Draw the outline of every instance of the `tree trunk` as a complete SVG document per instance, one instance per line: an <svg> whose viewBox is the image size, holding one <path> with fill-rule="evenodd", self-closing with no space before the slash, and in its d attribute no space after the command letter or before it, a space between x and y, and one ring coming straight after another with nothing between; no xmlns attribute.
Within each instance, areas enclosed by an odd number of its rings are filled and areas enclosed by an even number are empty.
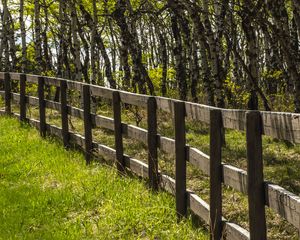
<svg viewBox="0 0 300 240"><path fill-rule="evenodd" d="M145 84L147 84L150 94L154 94L154 86L142 61L142 55L141 46L138 40L136 29L130 29L127 23L127 18L126 20L125 13L127 4L126 0L118 0L115 6L115 10L112 15L119 27L121 32L122 37L128 46L133 61L135 72L135 79L138 83L139 89L141 93L146 93L145 88ZM140 79L136 78L140 76Z"/></svg>
<svg viewBox="0 0 300 240"><path fill-rule="evenodd" d="M75 81L82 81L82 70L80 46L80 41L78 37L78 20L76 8L75 3L76 2L70 1L71 19L71 27L72 39L74 51L74 55L75 75Z"/></svg>
<svg viewBox="0 0 300 240"><path fill-rule="evenodd" d="M19 19L20 25L21 36L22 52L21 69L22 72L25 73L27 72L27 53L26 36L26 31L24 19L24 0L20 0L20 9L19 13L20 13Z"/></svg>
<svg viewBox="0 0 300 240"><path fill-rule="evenodd" d="M35 58L36 62L35 73L40 74L42 74L43 59L42 58L42 50L41 46L42 42L41 37L41 31L40 12L40 0L34 0L34 9L35 27L35 45L34 43L35 49Z"/></svg>

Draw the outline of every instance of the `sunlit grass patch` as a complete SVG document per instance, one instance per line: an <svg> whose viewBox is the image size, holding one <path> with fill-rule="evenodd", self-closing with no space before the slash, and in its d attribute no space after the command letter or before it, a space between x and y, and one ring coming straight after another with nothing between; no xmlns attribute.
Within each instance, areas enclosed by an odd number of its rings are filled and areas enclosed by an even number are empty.
<svg viewBox="0 0 300 240"><path fill-rule="evenodd" d="M87 168L82 154L78 152L65 150L59 142L49 138L45 140L40 138L37 131L25 125L21 126L19 121L1 117L0 123L0 239L207 239L207 235L203 229L193 228L190 219L177 223L173 196L163 193L155 194L148 190L144 182L134 178L122 177L112 168L95 163Z"/></svg>

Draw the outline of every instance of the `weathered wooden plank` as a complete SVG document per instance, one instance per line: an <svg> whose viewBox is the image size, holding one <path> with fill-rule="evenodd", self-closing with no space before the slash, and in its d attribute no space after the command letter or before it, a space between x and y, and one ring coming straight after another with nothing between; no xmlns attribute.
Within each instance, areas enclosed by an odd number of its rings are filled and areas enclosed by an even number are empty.
<svg viewBox="0 0 300 240"><path fill-rule="evenodd" d="M222 116L223 124L224 128L233 129L241 131L245 131L246 129L246 111L244 110L236 110L226 109L222 109Z"/></svg>
<svg viewBox="0 0 300 240"><path fill-rule="evenodd" d="M179 102L174 102L174 108L175 130L175 165L176 187L176 208L178 220L187 215L186 187L186 143L185 120L185 107L184 102Z"/></svg>
<svg viewBox="0 0 300 240"><path fill-rule="evenodd" d="M158 109L172 114L173 116L174 110L174 100L169 98L160 97L156 97L157 107Z"/></svg>
<svg viewBox="0 0 300 240"><path fill-rule="evenodd" d="M61 105L60 103L49 100L45 100L46 109L47 108L51 109L61 112Z"/></svg>
<svg viewBox="0 0 300 240"><path fill-rule="evenodd" d="M79 91L81 92L82 90L84 85L87 85L85 84L80 82L70 81L68 79L67 84L68 89L73 90Z"/></svg>
<svg viewBox="0 0 300 240"><path fill-rule="evenodd" d="M20 121L23 121L23 123L26 119L26 76L25 74L21 74L20 77L20 84L19 82L20 90L20 99L19 103L20 109Z"/></svg>
<svg viewBox="0 0 300 240"><path fill-rule="evenodd" d="M39 107L39 112L40 130L40 135L43 137L47 136L46 135L46 108L44 94L44 79L43 77L39 77L38 80L38 89Z"/></svg>
<svg viewBox="0 0 300 240"><path fill-rule="evenodd" d="M91 163L92 155L93 144L92 137L92 129L91 110L91 100L90 89L89 85L85 85L84 84L82 93L83 97L84 117L84 126L85 146L85 155L86 163L89 164Z"/></svg>
<svg viewBox="0 0 300 240"><path fill-rule="evenodd" d="M131 158L128 156L124 156L125 162L125 166L131 170L134 173L138 176L143 178L146 179L148 178L148 172L149 170L148 165L136 159L132 158Z"/></svg>
<svg viewBox="0 0 300 240"><path fill-rule="evenodd" d="M132 93L123 91L119 91L121 102L126 103L132 105L143 107L147 107L147 102L149 98L149 96L145 95Z"/></svg>
<svg viewBox="0 0 300 240"><path fill-rule="evenodd" d="M194 214L198 216L208 225L209 225L210 221L210 206L203 200L198 196L192 192L188 192L187 194L188 202L189 207ZM248 240L250 239L250 235L248 231L237 225L233 223L227 222L223 217L224 230L222 233L222 238L219 239L238 240Z"/></svg>
<svg viewBox="0 0 300 240"><path fill-rule="evenodd" d="M300 114L284 113L265 112L261 112L263 123L263 133L268 136L274 137L275 138L287 140L294 143L300 143Z"/></svg>
<svg viewBox="0 0 300 240"><path fill-rule="evenodd" d="M30 96L26 96L26 102L30 105L35 106L39 106L39 98ZM45 103L46 105L46 100Z"/></svg>
<svg viewBox="0 0 300 240"><path fill-rule="evenodd" d="M186 102L186 110L187 118L200 121L209 124L210 118L210 112L214 110L219 110L222 112L222 116L223 126L226 128L233 129L241 131L245 130L246 117L245 119L246 112L245 110L225 109L218 108L194 103Z"/></svg>
<svg viewBox="0 0 300 240"><path fill-rule="evenodd" d="M62 138L62 129L56 126L51 125L47 124L46 123L46 127L48 134L61 138Z"/></svg>
<svg viewBox="0 0 300 240"><path fill-rule="evenodd" d="M209 225L210 221L210 208L208 203L207 203L198 196L195 194L191 192L187 192L187 199L188 205L191 210L194 214L198 216L208 225Z"/></svg>
<svg viewBox="0 0 300 240"><path fill-rule="evenodd" d="M35 84L39 84L38 83L39 76L27 74L26 77L27 75L27 82Z"/></svg>
<svg viewBox="0 0 300 240"><path fill-rule="evenodd" d="M12 111L11 106L11 82L9 73L6 72L4 75L4 81L5 97L4 96L5 104L5 110L6 114L11 115Z"/></svg>
<svg viewBox="0 0 300 240"><path fill-rule="evenodd" d="M190 147L188 148L187 149L188 161L194 166L201 170L204 174L209 175L210 175L210 160L209 156L199 150L195 148Z"/></svg>
<svg viewBox="0 0 300 240"><path fill-rule="evenodd" d="M201 122L209 124L210 120L210 110L214 108L199 104L187 102L185 103L186 109L186 114L188 119L191 119L201 121ZM217 109L216 107L215 109Z"/></svg>
<svg viewBox="0 0 300 240"><path fill-rule="evenodd" d="M175 141L176 140L165 137L160 136L158 139L158 144L161 150L174 156L175 154Z"/></svg>
<svg viewBox="0 0 300 240"><path fill-rule="evenodd" d="M30 125L34 127L39 130L40 128L40 122L38 120L32 119L28 119Z"/></svg>
<svg viewBox="0 0 300 240"><path fill-rule="evenodd" d="M58 87L60 87L61 82L64 81L62 82L67 82L67 80L57 78L51 77L44 77L45 83L47 85Z"/></svg>
<svg viewBox="0 0 300 240"><path fill-rule="evenodd" d="M247 172L243 170L230 165L224 164L222 166L223 176L223 180L222 180L225 185L232 187L232 188L241 192L247 194L248 183L247 176Z"/></svg>
<svg viewBox="0 0 300 240"><path fill-rule="evenodd" d="M160 185L162 189L163 189L171 194L175 196L175 184L176 186L175 181L176 183L175 179L172 178L164 174L162 174L161 177Z"/></svg>
<svg viewBox="0 0 300 240"><path fill-rule="evenodd" d="M216 110L211 110L210 115L210 208L212 209L210 212L210 239L216 240L220 240L222 236L223 229L222 222L222 115L220 110L214 109Z"/></svg>
<svg viewBox="0 0 300 240"><path fill-rule="evenodd" d="M300 196L298 196L292 193L277 185L265 182L266 201L266 205L268 206L285 219L292 224L298 229L300 230Z"/></svg>
<svg viewBox="0 0 300 240"><path fill-rule="evenodd" d="M0 72L0 80L4 80L4 72Z"/></svg>
<svg viewBox="0 0 300 240"><path fill-rule="evenodd" d="M236 224L228 222L225 222L224 225L224 238L230 240L249 240L250 238L250 233L246 230Z"/></svg>
<svg viewBox="0 0 300 240"><path fill-rule="evenodd" d="M251 111L247 113L246 133L247 137L247 161L248 191L249 217L250 232L251 240L267 240L266 229L265 202L265 197L263 171L262 142L262 135L261 117L259 112L255 111Z"/></svg>
<svg viewBox="0 0 300 240"><path fill-rule="evenodd" d="M106 129L114 131L114 120L111 118L103 116L96 115L92 115L92 117L93 125L97 127L101 127Z"/></svg>
<svg viewBox="0 0 300 240"><path fill-rule="evenodd" d="M96 152L103 157L113 161L115 161L116 157L116 150L111 148L104 145L99 144L97 143L93 143L93 147Z"/></svg>
<svg viewBox="0 0 300 240"><path fill-rule="evenodd" d="M22 74L18 73L10 73L10 77L12 81L13 80L19 81L20 79L20 75Z"/></svg>
<svg viewBox="0 0 300 240"><path fill-rule="evenodd" d="M125 170L124 152L123 147L122 127L121 112L121 107L120 96L118 91L114 91L113 94L113 106L114 120L114 124L115 142L116 154L117 168L119 172L124 172Z"/></svg>
<svg viewBox="0 0 300 240"><path fill-rule="evenodd" d="M148 139L148 131L142 128L137 127L132 125L129 125L122 123L122 130L123 135L127 136L136 140L138 140L142 142L146 145L148 144L147 137Z"/></svg>
<svg viewBox="0 0 300 240"><path fill-rule="evenodd" d="M68 107L68 114L74 117L76 117L83 120L84 118L84 111L81 109L69 106Z"/></svg>
<svg viewBox="0 0 300 240"><path fill-rule="evenodd" d="M82 148L80 149L84 149L85 147L85 138L79 134L75 133L71 133L70 131L70 143L73 144L77 145L78 146Z"/></svg>
<svg viewBox="0 0 300 240"><path fill-rule="evenodd" d="M114 90L112 89L99 86L97 86L91 85L91 92L92 96L96 96L101 97L107 99L111 99L113 98L113 94Z"/></svg>

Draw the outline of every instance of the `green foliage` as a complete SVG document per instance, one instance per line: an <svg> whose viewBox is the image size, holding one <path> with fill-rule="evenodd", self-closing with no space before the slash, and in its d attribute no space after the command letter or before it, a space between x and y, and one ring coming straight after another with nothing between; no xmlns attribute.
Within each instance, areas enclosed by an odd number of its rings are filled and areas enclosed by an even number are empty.
<svg viewBox="0 0 300 240"><path fill-rule="evenodd" d="M149 76L152 81L153 84L156 92L160 92L161 91L161 87L163 74L163 70L161 66L158 66L160 67L149 69L148 72ZM176 84L176 80L175 78L176 74L176 70L173 68L168 68L167 75L167 84L169 88L168 89L168 95L169 97L173 97L177 95L177 89L175 89L172 87Z"/></svg>
<svg viewBox="0 0 300 240"><path fill-rule="evenodd" d="M224 86L226 90L227 94L227 98L230 103L228 104L234 105L232 106L243 108L241 107L246 105L248 101L250 96L249 91L248 91L243 87L242 87L232 80L232 79L230 75L228 75L224 82Z"/></svg>

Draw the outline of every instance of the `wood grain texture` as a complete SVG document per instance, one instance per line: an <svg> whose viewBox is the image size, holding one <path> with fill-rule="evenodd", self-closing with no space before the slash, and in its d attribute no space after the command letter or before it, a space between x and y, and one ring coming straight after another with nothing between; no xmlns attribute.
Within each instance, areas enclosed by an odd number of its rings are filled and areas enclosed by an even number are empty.
<svg viewBox="0 0 300 240"><path fill-rule="evenodd" d="M135 174L140 177L145 178L143 179L148 179L148 176L149 168L147 164L142 162L142 161L132 158L131 158L128 156L124 156L125 162L126 167L132 171Z"/></svg>
<svg viewBox="0 0 300 240"><path fill-rule="evenodd" d="M159 187L159 183L158 162L158 151L157 130L157 106L156 101L154 97L150 97L149 99L148 97L147 108L147 114L148 134L147 133L148 141L147 143L148 147L148 159L149 173L148 171L149 179L149 185L153 190L157 191Z"/></svg>
<svg viewBox="0 0 300 240"><path fill-rule="evenodd" d="M300 114L284 113L283 113L261 112L263 123L263 133L268 136L270 136L275 138L287 140L293 143L300 143Z"/></svg>
<svg viewBox="0 0 300 240"><path fill-rule="evenodd" d="M47 85L51 86L60 87L61 83L62 82L66 82L67 84L67 80L62 79L53 77L44 77L45 83Z"/></svg>
<svg viewBox="0 0 300 240"><path fill-rule="evenodd" d="M195 148L189 147L187 147L187 153L188 157L187 158L190 163L195 167L196 167L202 171L205 174L209 176L210 174L210 157L206 154L199 150Z"/></svg>
<svg viewBox="0 0 300 240"><path fill-rule="evenodd" d="M247 113L247 129L246 133L247 143L247 165L248 187L248 196L249 214L250 236L250 240L267 240L266 229L265 202L265 194L263 172L262 142L262 133L261 116L259 112L255 111L251 111Z"/></svg>
<svg viewBox="0 0 300 240"><path fill-rule="evenodd" d="M227 164L222 164L223 179L222 182L226 185L232 187L232 188L245 194L247 194L248 190L248 184L247 173L246 171Z"/></svg>
<svg viewBox="0 0 300 240"><path fill-rule="evenodd" d="M11 115L12 111L11 104L11 82L9 73L4 73L4 85L5 95L4 99L5 103L5 110L6 114Z"/></svg>
<svg viewBox="0 0 300 240"><path fill-rule="evenodd" d="M119 91L121 102L141 107L147 107L147 103L149 98L149 96L145 95L132 93L123 91Z"/></svg>
<svg viewBox="0 0 300 240"><path fill-rule="evenodd" d="M186 143L185 120L185 107L184 102L179 102L174 102L174 108L175 130L175 165L176 187L176 206L177 216L179 220L183 217L186 217L187 213L186 189L186 150Z"/></svg>
<svg viewBox="0 0 300 240"><path fill-rule="evenodd" d="M62 132L62 136L64 147L67 148L69 147L69 119L68 114L67 95L67 85L66 81L60 81L60 108L61 116Z"/></svg>
<svg viewBox="0 0 300 240"><path fill-rule="evenodd" d="M10 77L12 81L13 80L19 81L21 77L22 74L18 73L10 73Z"/></svg>
<svg viewBox="0 0 300 240"><path fill-rule="evenodd" d="M90 89L89 85L84 85L83 87L82 94L83 98L84 114L84 126L85 146L85 155L86 163L89 164L91 163L93 146L92 135L92 128L91 109L91 98Z"/></svg>
<svg viewBox="0 0 300 240"><path fill-rule="evenodd" d="M268 206L285 219L292 224L298 229L300 230L300 196L298 196L277 185L265 182L266 201L266 205Z"/></svg>
<svg viewBox="0 0 300 240"><path fill-rule="evenodd" d="M24 122L25 121L26 121L26 89L26 76L25 74L21 74L20 77L20 84L19 82L20 90L20 97L19 101L20 113L20 121Z"/></svg>
<svg viewBox="0 0 300 240"><path fill-rule="evenodd" d="M192 212L198 216L208 225L210 224L210 208L208 203L207 203L198 196L195 194L191 192L188 192L187 195L187 199L188 205Z"/></svg>
<svg viewBox="0 0 300 240"><path fill-rule="evenodd" d="M38 81L39 77L39 76L27 74L27 82L35 84L39 84L38 83L39 79Z"/></svg>
<svg viewBox="0 0 300 240"><path fill-rule="evenodd" d="M46 110L45 97L44 88L45 84L44 83L44 79L43 77L39 77L38 80L38 93L39 111L40 131L40 135L45 138L47 130L46 127Z"/></svg>
<svg viewBox="0 0 300 240"><path fill-rule="evenodd" d="M217 110L211 110L210 115L210 231L210 239L217 240L221 239L223 230L222 221L222 116L221 111L216 109Z"/></svg>
<svg viewBox="0 0 300 240"><path fill-rule="evenodd" d="M175 179L171 178L171 177L164 174L161 175L160 187L172 195L175 196L176 192L176 183Z"/></svg>
<svg viewBox="0 0 300 240"><path fill-rule="evenodd" d="M91 85L91 88L90 86L92 96L96 96L101 97L107 99L111 99L113 98L113 94L114 90L112 89L106 88L104 87Z"/></svg>
<svg viewBox="0 0 300 240"><path fill-rule="evenodd" d="M115 142L116 154L116 158L117 168L119 172L124 172L125 170L125 165L124 154L123 145L122 128L121 109L121 105L120 96L118 91L114 91L113 94L113 104L114 124Z"/></svg>
<svg viewBox="0 0 300 240"><path fill-rule="evenodd" d="M225 239L232 240L249 240L250 238L250 234L249 232L238 225L233 223L227 222L225 222L224 225L224 232L223 234Z"/></svg>
<svg viewBox="0 0 300 240"><path fill-rule="evenodd" d="M173 100L169 98L160 97L156 97L156 100L158 109L172 114L173 117L174 111L174 100Z"/></svg>

